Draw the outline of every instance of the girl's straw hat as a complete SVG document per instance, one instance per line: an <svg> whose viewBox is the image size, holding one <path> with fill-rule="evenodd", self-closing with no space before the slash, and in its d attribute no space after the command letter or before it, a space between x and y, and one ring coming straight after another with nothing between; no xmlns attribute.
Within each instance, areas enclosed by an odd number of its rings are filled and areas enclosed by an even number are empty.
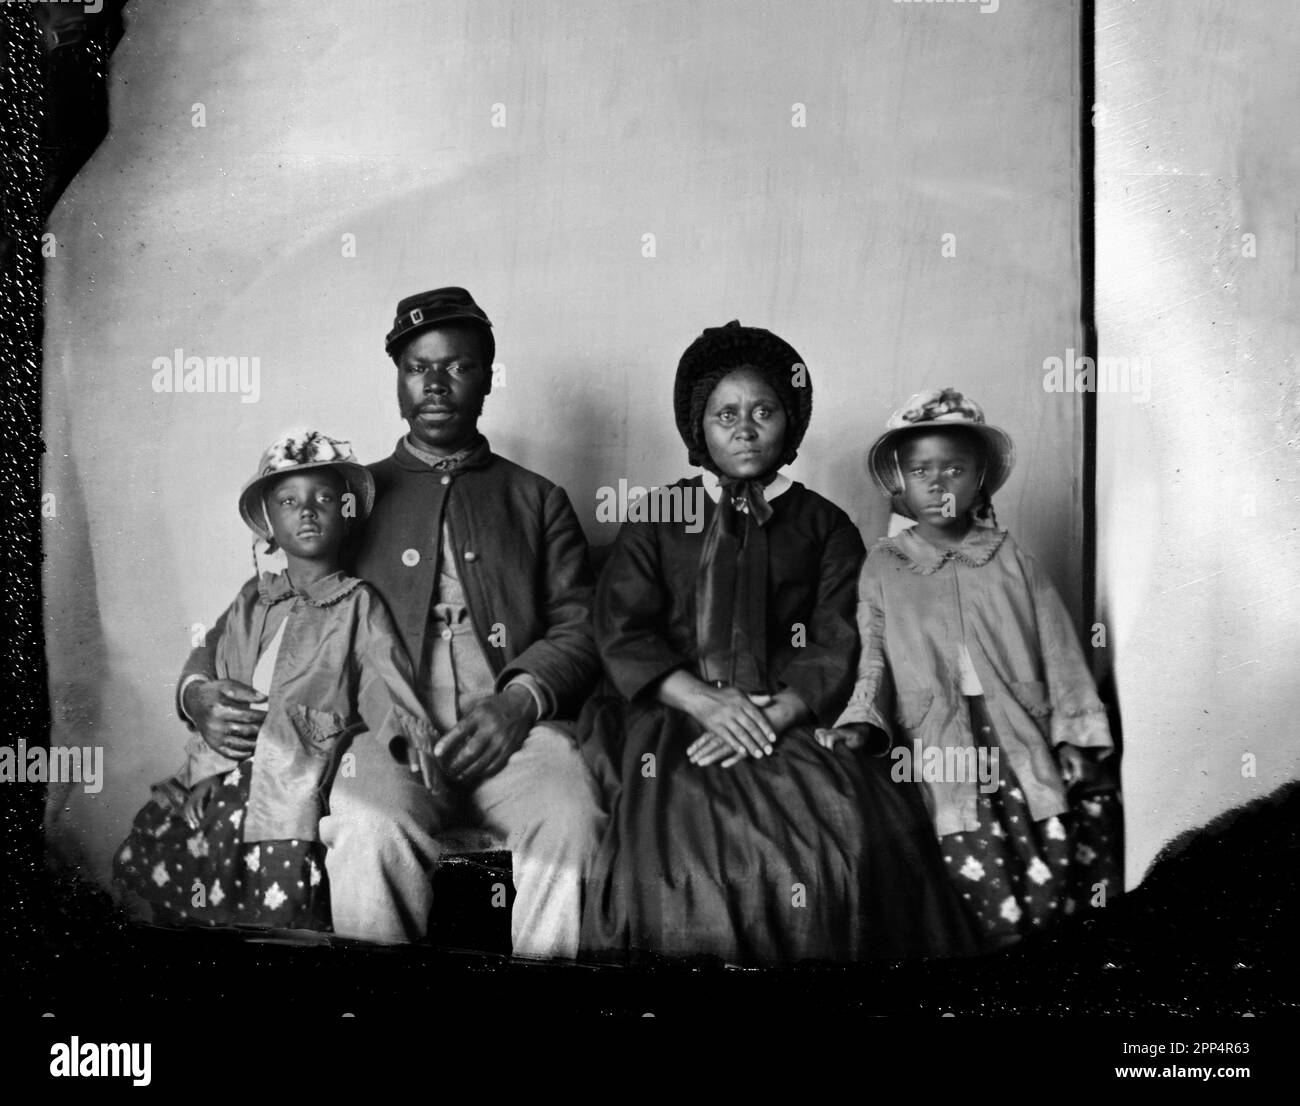
<svg viewBox="0 0 1300 1106"><path fill-rule="evenodd" d="M334 468L344 481L355 502L355 519L364 519L370 512L374 499L374 483L371 474L356 458L348 442L334 439L315 430L306 429L287 432L275 440L263 453L255 475L244 485L239 497L239 510L244 521L255 534L268 542L272 540L263 506L262 497L266 485L272 480L288 474L326 467Z"/></svg>
<svg viewBox="0 0 1300 1106"><path fill-rule="evenodd" d="M961 427L973 432L983 439L987 457L982 486L989 498L1003 485L1013 469L1015 456L1014 443L1005 431L986 424L982 407L954 389L944 388L915 394L888 419L886 432L870 447L867 463L872 477L886 495L896 496L902 493L901 470L896 453L904 438L923 429L949 429Z"/></svg>

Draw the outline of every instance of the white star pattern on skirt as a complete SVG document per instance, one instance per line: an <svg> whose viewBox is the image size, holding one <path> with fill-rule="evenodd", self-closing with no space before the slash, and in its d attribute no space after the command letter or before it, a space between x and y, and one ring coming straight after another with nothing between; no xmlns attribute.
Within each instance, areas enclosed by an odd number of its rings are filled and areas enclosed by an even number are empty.
<svg viewBox="0 0 1300 1106"><path fill-rule="evenodd" d="M1012 896L1008 896L1002 903L1000 909L1000 916L1013 924L1019 921L1022 915L1021 909Z"/></svg>
<svg viewBox="0 0 1300 1106"><path fill-rule="evenodd" d="M985 874L985 870L982 864L973 857L968 856L960 871L963 876L973 881L977 881L983 878Z"/></svg>
<svg viewBox="0 0 1300 1106"><path fill-rule="evenodd" d="M245 865L251 871L255 872L259 870L260 866L260 846L254 846L252 850L245 855Z"/></svg>
<svg viewBox="0 0 1300 1106"><path fill-rule="evenodd" d="M1028 867L1027 872L1028 877L1040 886L1052 878L1052 874L1049 867L1044 863L1040 857L1035 856Z"/></svg>
<svg viewBox="0 0 1300 1106"><path fill-rule="evenodd" d="M1052 816L1046 821L1046 834L1049 839L1056 840L1066 840L1066 833L1064 827L1058 817Z"/></svg>
<svg viewBox="0 0 1300 1106"><path fill-rule="evenodd" d="M160 888L170 881L170 877L163 862L159 862L152 870L152 876L153 882Z"/></svg>
<svg viewBox="0 0 1300 1106"><path fill-rule="evenodd" d="M209 895L209 900L213 906L219 906L226 896L219 882L214 880L213 886Z"/></svg>
<svg viewBox="0 0 1300 1106"><path fill-rule="evenodd" d="M264 905L273 910L277 909L287 898L280 888L278 883L273 883L264 896Z"/></svg>
<svg viewBox="0 0 1300 1106"><path fill-rule="evenodd" d="M207 838L200 834L190 837L187 841L187 848L191 855L196 858L206 857L209 851Z"/></svg>

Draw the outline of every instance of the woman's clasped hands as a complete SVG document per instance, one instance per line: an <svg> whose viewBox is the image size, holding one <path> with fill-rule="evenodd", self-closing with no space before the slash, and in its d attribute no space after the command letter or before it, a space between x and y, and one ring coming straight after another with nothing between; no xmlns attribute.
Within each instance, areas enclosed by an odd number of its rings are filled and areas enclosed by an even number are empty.
<svg viewBox="0 0 1300 1106"><path fill-rule="evenodd" d="M748 757L759 759L774 754L776 740L808 712L795 693L786 689L774 694L749 694L735 687L714 688L704 684L698 706L691 712L705 732L688 747L687 756L690 762L701 767L716 765L727 769Z"/></svg>

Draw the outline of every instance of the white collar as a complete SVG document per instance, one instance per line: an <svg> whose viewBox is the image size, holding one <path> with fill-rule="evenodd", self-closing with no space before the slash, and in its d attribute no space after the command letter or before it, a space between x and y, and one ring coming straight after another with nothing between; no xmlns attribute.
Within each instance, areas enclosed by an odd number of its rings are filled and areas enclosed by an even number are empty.
<svg viewBox="0 0 1300 1106"><path fill-rule="evenodd" d="M764 497L769 502L777 498L792 486L793 481L783 473L778 473L772 483L764 488ZM702 476L704 489L714 503L720 502L721 496L721 488L719 476L710 470L704 470Z"/></svg>

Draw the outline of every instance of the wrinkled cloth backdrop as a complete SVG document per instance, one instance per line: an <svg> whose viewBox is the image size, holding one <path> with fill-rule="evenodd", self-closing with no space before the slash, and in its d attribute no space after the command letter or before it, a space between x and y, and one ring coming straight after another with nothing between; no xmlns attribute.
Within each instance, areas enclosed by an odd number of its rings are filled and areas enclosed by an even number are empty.
<svg viewBox="0 0 1300 1106"><path fill-rule="evenodd" d="M111 70L111 133L61 201L51 223L59 251L46 265L45 485L58 510L45 524L48 641L57 743L105 746L105 788L55 794L51 841L100 879L151 783L179 764L184 736L172 712L173 683L199 624L213 621L250 573L249 541L234 504L262 446L286 426L310 424L350 440L365 461L384 456L403 429L382 341L400 295L443 284L465 284L496 322L500 373L482 424L495 449L565 486L593 542L611 541L616 526L596 521L598 488L665 483L689 473L668 403L677 356L702 328L735 318L780 332L807 358L816 385L811 433L791 474L845 508L870 541L887 530L887 509L864 472L864 451L898 401L921 388L955 383L1017 439L1020 466L998 499L999 517L1043 560L1077 615L1080 603L1080 398L1043 393L1043 358L1079 348L1078 4L1004 3L993 13L971 4L600 2L413 1L207 4L133 0ZM258 397L154 392L155 360L181 356L259 358Z"/></svg>

